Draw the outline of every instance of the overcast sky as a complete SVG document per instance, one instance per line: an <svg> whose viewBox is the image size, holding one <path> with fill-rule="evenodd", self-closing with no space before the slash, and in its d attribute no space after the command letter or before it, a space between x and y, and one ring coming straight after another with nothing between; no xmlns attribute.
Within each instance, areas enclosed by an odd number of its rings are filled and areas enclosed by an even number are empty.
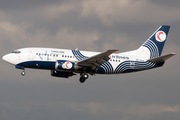
<svg viewBox="0 0 180 120"><path fill-rule="evenodd" d="M180 65L179 61L180 41L179 37L180 33L180 1L174 0L169 1L159 0L50 0L0 0L0 57L16 49L27 47L45 47L58 48L88 50L101 52L110 49L119 49L120 52L137 49L160 25L170 25L171 27L162 55L173 52L178 54L167 61L163 67L146 71L127 74L113 75L102 75L90 76L88 80L83 84L79 83L79 75L67 79L61 78L55 78L50 76L50 71L45 71L26 69L26 76L20 76L21 70L16 69L11 65L1 59L0 62L1 69L0 70L1 77L0 82L0 120L86 120L107 120L111 119L116 120L175 120L180 119Z"/></svg>

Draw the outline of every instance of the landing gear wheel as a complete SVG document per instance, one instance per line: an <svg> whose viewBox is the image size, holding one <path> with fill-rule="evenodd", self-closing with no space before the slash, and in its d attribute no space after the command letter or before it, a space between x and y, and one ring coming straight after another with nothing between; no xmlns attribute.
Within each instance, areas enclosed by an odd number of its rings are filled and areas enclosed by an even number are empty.
<svg viewBox="0 0 180 120"><path fill-rule="evenodd" d="M83 76L86 80L89 76L87 75L89 74L84 73Z"/></svg>
<svg viewBox="0 0 180 120"><path fill-rule="evenodd" d="M83 73L80 78L80 80L79 78L80 83L84 83L87 78L89 77L87 73Z"/></svg>
<svg viewBox="0 0 180 120"><path fill-rule="evenodd" d="M86 79L82 77L80 77L79 81L81 82L79 83L84 83Z"/></svg>
<svg viewBox="0 0 180 120"><path fill-rule="evenodd" d="M24 71L22 71L21 74L23 76L27 73Z"/></svg>

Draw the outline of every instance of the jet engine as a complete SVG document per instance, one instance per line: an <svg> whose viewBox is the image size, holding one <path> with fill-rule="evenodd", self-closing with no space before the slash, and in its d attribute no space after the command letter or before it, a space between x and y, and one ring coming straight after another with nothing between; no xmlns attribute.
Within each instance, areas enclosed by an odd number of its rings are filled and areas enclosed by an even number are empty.
<svg viewBox="0 0 180 120"><path fill-rule="evenodd" d="M67 78L71 76L75 75L77 75L72 72L64 72L53 70L51 70L51 76L58 77L60 77Z"/></svg>
<svg viewBox="0 0 180 120"><path fill-rule="evenodd" d="M77 65L76 63L70 61L62 60L57 60L55 65L55 69L58 71L65 71L72 72L82 69L82 67Z"/></svg>

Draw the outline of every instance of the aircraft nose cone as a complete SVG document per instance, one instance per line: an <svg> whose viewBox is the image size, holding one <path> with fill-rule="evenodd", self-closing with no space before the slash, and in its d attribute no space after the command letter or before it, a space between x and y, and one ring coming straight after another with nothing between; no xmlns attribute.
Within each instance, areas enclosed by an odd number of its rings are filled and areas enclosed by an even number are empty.
<svg viewBox="0 0 180 120"><path fill-rule="evenodd" d="M7 54L3 56L2 59L7 62L10 63L12 63L12 58L10 54Z"/></svg>
<svg viewBox="0 0 180 120"><path fill-rule="evenodd" d="M5 61L7 61L8 56L6 55L5 55L1 58Z"/></svg>
<svg viewBox="0 0 180 120"><path fill-rule="evenodd" d="M17 55L9 53L9 54L4 55L2 58L3 60L13 65L17 64L18 62Z"/></svg>

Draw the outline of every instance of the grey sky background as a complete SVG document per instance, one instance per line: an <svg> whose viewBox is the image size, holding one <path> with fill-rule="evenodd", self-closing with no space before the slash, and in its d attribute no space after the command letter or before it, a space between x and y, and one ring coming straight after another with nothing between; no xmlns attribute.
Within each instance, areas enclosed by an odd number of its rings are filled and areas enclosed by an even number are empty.
<svg viewBox="0 0 180 120"><path fill-rule="evenodd" d="M22 77L20 74L21 71L16 69L11 65L0 59L0 71L1 75L0 84L0 119L5 120L55 120L59 119L64 120L69 120L73 119L78 120L84 119L93 120L107 120L111 119L126 120L137 120L141 119L150 120L175 120L180 119L180 97L179 93L180 89L180 65L179 61L180 47L179 33L180 23L180 2L176 0L167 1L161 0L83 0L33 0L29 1L17 0L0 0L0 57L16 49L26 47L46 47L72 49L99 51L104 51L111 48L120 50L120 52L136 49L161 25L170 25L171 27L163 52L165 54L173 52L178 54L167 61L163 67L155 69L135 73L115 75L103 75L91 76L83 85L78 82L79 76L72 77L68 79L50 77L50 71L26 69L26 76Z"/></svg>

